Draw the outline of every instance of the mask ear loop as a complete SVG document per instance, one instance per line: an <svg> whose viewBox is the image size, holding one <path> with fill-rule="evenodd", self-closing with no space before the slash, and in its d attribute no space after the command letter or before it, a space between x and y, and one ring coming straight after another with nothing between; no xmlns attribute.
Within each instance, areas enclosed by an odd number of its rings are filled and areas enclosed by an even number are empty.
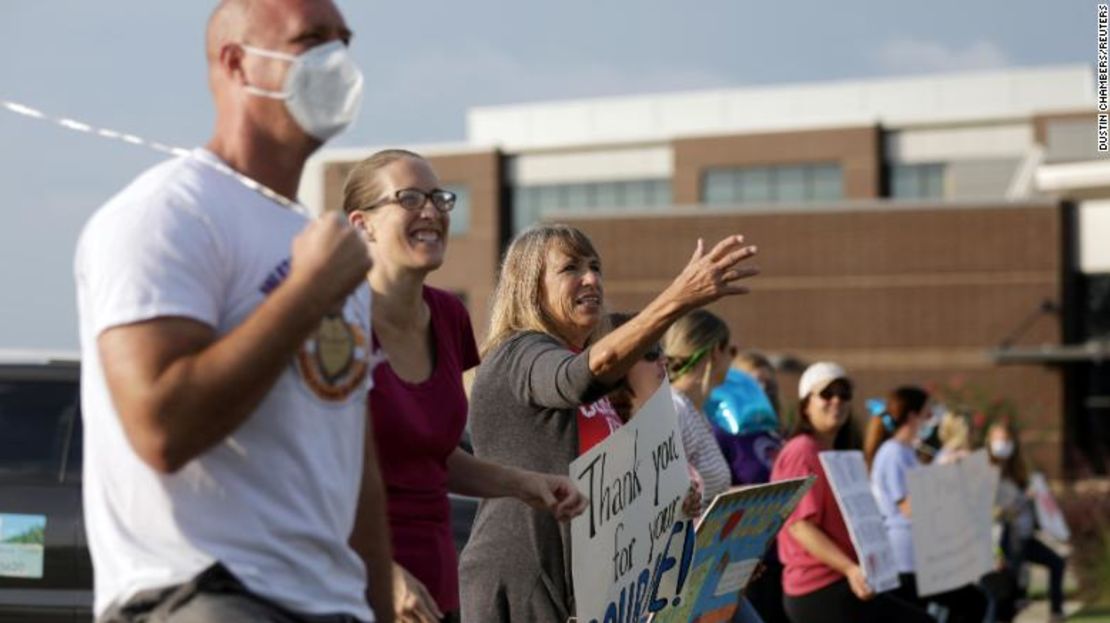
<svg viewBox="0 0 1110 623"><path fill-rule="evenodd" d="M300 62L298 57L294 55L275 51L268 50L244 44L239 45L247 53L266 58L294 63ZM244 89L248 92L254 95L280 100L287 100L291 96L290 92L269 90L245 83Z"/></svg>

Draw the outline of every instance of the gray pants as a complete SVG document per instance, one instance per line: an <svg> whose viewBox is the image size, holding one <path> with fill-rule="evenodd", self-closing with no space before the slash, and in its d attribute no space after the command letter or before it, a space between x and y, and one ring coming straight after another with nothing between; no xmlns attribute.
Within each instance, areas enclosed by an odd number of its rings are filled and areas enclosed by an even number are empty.
<svg viewBox="0 0 1110 623"><path fill-rule="evenodd" d="M251 592L220 563L207 569L190 581L180 585L140 592L123 605L112 607L98 619L96 623L222 623L226 622L267 623L362 623L356 618L346 614L323 615L308 615L296 613Z"/></svg>

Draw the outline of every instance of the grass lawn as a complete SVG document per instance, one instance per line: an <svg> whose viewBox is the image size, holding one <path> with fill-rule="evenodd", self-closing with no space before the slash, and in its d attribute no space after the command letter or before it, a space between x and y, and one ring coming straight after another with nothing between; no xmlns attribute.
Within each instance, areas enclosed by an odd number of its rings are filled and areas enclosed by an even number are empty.
<svg viewBox="0 0 1110 623"><path fill-rule="evenodd" d="M1110 606L1092 606L1083 610L1068 618L1068 621L1074 621L1086 623L1110 623Z"/></svg>

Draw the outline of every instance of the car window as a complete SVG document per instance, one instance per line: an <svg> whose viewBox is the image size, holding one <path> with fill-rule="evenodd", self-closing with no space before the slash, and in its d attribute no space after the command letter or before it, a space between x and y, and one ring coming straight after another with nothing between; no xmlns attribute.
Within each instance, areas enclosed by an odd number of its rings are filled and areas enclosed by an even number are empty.
<svg viewBox="0 0 1110 623"><path fill-rule="evenodd" d="M64 473L65 482L70 483L80 483L82 479L83 449L83 434L82 425L83 421L79 413L74 417L73 432L70 438Z"/></svg>
<svg viewBox="0 0 1110 623"><path fill-rule="evenodd" d="M60 482L64 458L69 450L68 443L72 428L79 417L78 409L79 395L78 384L71 382L27 380L0 380L0 481L8 484L38 482Z"/></svg>

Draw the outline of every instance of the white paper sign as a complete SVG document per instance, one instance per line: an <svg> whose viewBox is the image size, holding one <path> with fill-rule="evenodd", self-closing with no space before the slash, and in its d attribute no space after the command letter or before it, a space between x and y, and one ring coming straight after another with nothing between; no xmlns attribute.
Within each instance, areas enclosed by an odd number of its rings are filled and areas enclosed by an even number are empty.
<svg viewBox="0 0 1110 623"><path fill-rule="evenodd" d="M1049 488L1046 480L1042 473L1034 473L1030 480L1030 491L1033 497L1037 521L1041 529L1058 541L1067 542L1070 538L1070 532L1065 518Z"/></svg>
<svg viewBox="0 0 1110 623"><path fill-rule="evenodd" d="M682 503L690 486L687 464L668 382L664 384L629 422L570 464L570 476L591 501L589 509L571 522L572 546L572 570L578 621L582 622L635 621L669 606L679 589L693 555L694 533L692 523L682 519Z"/></svg>
<svg viewBox="0 0 1110 623"><path fill-rule="evenodd" d="M994 549L995 539L993 535L995 498L1000 478L1000 470L991 465L987 451L981 448L957 462L956 466L960 469L967 489L969 513L975 532L975 545L980 566L986 574L994 568Z"/></svg>
<svg viewBox="0 0 1110 623"><path fill-rule="evenodd" d="M954 464L925 466L907 472L907 482L912 510L912 539L914 550L918 595L926 597L976 582L994 567L991 533L991 510L999 478L997 469L990 465L985 452L981 450Z"/></svg>
<svg viewBox="0 0 1110 623"><path fill-rule="evenodd" d="M825 451L818 454L846 524L858 558L872 590L876 592L883 592L897 588L900 584L892 547L883 524L882 516L872 492L863 455L860 451Z"/></svg>

